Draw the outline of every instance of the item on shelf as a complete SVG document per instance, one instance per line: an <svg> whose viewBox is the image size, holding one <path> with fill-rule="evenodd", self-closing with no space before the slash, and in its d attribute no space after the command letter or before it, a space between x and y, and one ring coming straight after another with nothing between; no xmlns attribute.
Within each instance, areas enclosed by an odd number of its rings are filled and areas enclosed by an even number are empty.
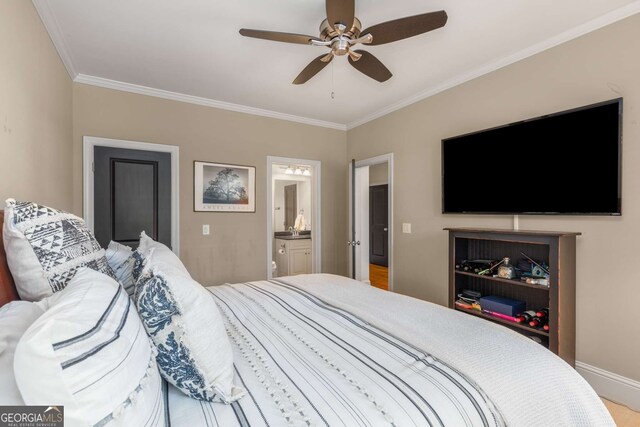
<svg viewBox="0 0 640 427"><path fill-rule="evenodd" d="M548 322L547 316L546 315L540 316L536 315L529 323L529 326L536 328L544 327L543 326L544 324Z"/></svg>
<svg viewBox="0 0 640 427"><path fill-rule="evenodd" d="M483 310L487 310L498 313L513 317L526 310L526 303L522 301L498 296L488 296L480 298L479 302Z"/></svg>
<svg viewBox="0 0 640 427"><path fill-rule="evenodd" d="M546 325L543 325L543 330L545 331L549 331L550 329L549 325L548 324L544 324Z"/></svg>
<svg viewBox="0 0 640 427"><path fill-rule="evenodd" d="M520 270L522 270L522 276L526 277L530 277L540 279L549 279L549 267L543 262L539 263L534 260L521 250L521 255L525 257L525 259L521 259L518 264ZM529 264L525 268L525 264Z"/></svg>
<svg viewBox="0 0 640 427"><path fill-rule="evenodd" d="M455 301L455 305L462 308L467 309L471 309L473 308L472 305L461 299L459 299Z"/></svg>
<svg viewBox="0 0 640 427"><path fill-rule="evenodd" d="M541 317L543 317L548 318L549 314L549 309L547 308L542 308L536 312L536 316Z"/></svg>
<svg viewBox="0 0 640 427"><path fill-rule="evenodd" d="M480 311L482 310L481 305L477 302L476 302L472 304L472 309L474 309Z"/></svg>
<svg viewBox="0 0 640 427"><path fill-rule="evenodd" d="M516 320L518 323L522 323L527 324L536 316L536 311L532 310L527 310L527 311L520 313L517 317L516 315Z"/></svg>
<svg viewBox="0 0 640 427"><path fill-rule="evenodd" d="M535 277L541 277L548 278L549 276L550 275L544 271L541 266L535 265L532 268L531 274Z"/></svg>
<svg viewBox="0 0 640 427"><path fill-rule="evenodd" d="M512 279L516 277L515 269L513 265L510 264L510 258L508 257L504 257L502 261L502 264L498 269L497 273L498 277L508 279Z"/></svg>
<svg viewBox="0 0 640 427"><path fill-rule="evenodd" d="M480 292L466 289L463 289L461 293L457 295L459 299L471 304L478 301L481 297L482 296Z"/></svg>
<svg viewBox="0 0 640 427"><path fill-rule="evenodd" d="M527 259L523 258L520 258L516 264L516 270L522 275L528 275L531 273L531 269L532 265Z"/></svg>
<svg viewBox="0 0 640 427"><path fill-rule="evenodd" d="M497 262L494 260L488 260L478 259L476 260L464 260L460 263L455 266L456 270L479 274L484 271L493 269Z"/></svg>
<svg viewBox="0 0 640 427"><path fill-rule="evenodd" d="M549 280L546 278L523 277L522 279L525 283L530 284L538 285L549 286Z"/></svg>
<svg viewBox="0 0 640 427"><path fill-rule="evenodd" d="M515 317L506 315L501 313L492 311L490 310L483 309L482 312L489 315L496 317L513 322L516 322L517 320Z"/></svg>

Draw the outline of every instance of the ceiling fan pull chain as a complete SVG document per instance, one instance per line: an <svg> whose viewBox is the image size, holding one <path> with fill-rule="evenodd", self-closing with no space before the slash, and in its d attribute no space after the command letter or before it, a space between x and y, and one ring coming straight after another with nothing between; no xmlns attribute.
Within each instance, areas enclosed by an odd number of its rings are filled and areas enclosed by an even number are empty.
<svg viewBox="0 0 640 427"><path fill-rule="evenodd" d="M334 71L335 63L332 63L332 81L331 90L332 88L331 95L331 99L335 99L334 82Z"/></svg>

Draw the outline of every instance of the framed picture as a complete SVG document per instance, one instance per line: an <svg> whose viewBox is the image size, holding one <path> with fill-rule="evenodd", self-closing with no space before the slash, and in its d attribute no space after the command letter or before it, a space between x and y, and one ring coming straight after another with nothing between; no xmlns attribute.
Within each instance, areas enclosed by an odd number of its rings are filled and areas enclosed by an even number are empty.
<svg viewBox="0 0 640 427"><path fill-rule="evenodd" d="M194 211L199 212L255 212L255 167L207 162L194 161Z"/></svg>

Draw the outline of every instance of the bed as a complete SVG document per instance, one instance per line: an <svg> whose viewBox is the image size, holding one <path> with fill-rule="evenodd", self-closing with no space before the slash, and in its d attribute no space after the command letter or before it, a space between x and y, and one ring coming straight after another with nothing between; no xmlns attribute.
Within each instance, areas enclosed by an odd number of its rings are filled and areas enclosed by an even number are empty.
<svg viewBox="0 0 640 427"><path fill-rule="evenodd" d="M543 347L508 329L437 305L377 289L340 276L313 274L263 281L207 287L208 292L220 309L234 353L235 382L247 390L245 397L229 405L199 401L188 397L172 386L164 384L166 423L172 426L376 426L380 425L401 426L605 426L614 424L605 407L590 386L566 363ZM18 299L0 244L0 305Z"/></svg>

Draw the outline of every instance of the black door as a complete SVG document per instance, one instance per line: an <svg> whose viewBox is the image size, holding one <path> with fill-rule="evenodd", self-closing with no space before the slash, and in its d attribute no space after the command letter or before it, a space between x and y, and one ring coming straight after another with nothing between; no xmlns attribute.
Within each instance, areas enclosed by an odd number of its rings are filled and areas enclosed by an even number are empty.
<svg viewBox="0 0 640 427"><path fill-rule="evenodd" d="M158 152L104 147L96 146L94 150L94 228L96 239L105 248L111 240L134 248L138 246L140 232L145 231L148 236L171 247L171 154Z"/></svg>
<svg viewBox="0 0 640 427"><path fill-rule="evenodd" d="M388 184L383 185L370 186L369 204L370 222L369 220L370 243L370 263L383 266L388 266Z"/></svg>

